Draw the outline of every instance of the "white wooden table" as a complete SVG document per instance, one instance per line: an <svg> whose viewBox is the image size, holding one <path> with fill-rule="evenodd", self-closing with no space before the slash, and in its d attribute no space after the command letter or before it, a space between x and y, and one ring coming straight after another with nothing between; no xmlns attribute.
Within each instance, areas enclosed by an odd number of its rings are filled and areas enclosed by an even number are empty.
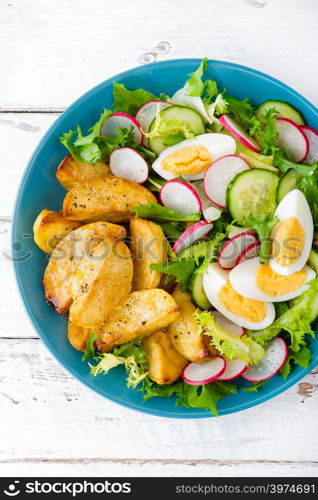
<svg viewBox="0 0 318 500"><path fill-rule="evenodd" d="M318 442L317 421L318 399L318 369L300 383L272 401L245 412L217 419L195 420L166 420L137 413L108 402L84 387L61 367L44 348L30 325L17 294L10 263L4 254L9 252L8 237L15 193L29 156L39 140L60 112L82 93L107 77L126 69L156 59L205 56L245 64L264 71L288 83L317 105L318 47L316 39L318 8L318 0L115 0L0 0L0 159L0 222L1 244L0 279L0 475L7 475L176 475L193 476L214 475L316 475L318 471Z"/></svg>

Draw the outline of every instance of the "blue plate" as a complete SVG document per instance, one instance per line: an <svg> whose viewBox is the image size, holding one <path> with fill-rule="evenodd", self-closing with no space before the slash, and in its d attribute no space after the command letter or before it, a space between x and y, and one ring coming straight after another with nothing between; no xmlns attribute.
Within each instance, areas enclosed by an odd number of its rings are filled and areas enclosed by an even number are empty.
<svg viewBox="0 0 318 500"><path fill-rule="evenodd" d="M42 341L59 362L73 375L87 386L110 400L139 411L159 416L179 418L202 418L212 416L208 411L175 407L175 400L171 398L154 398L143 404L142 393L126 388L124 372L120 367L111 371L107 376L94 377L89 374L87 364L81 362L81 354L71 347L67 339L65 318L57 315L45 302L42 284L42 279L47 260L45 254L39 250L30 237L34 220L42 209L60 210L65 193L55 177L57 166L67 152L57 139L64 132L75 128L78 123L90 126L96 121L103 107L112 107L112 84L116 81L123 83L130 89L145 88L157 95L163 92L170 95L183 86L188 74L198 66L200 59L182 59L166 61L134 68L107 80L86 93L68 108L55 122L42 139L33 154L23 176L16 200L13 223L13 235L14 265L18 287L26 310L33 325ZM316 108L299 94L281 82L250 68L222 61L208 61L208 73L212 79L216 79L220 87L239 98L249 97L256 106L269 99L286 101L301 111L309 125L318 129L318 113ZM219 405L220 415L241 411L268 400L289 388L308 373L318 363L318 341L312 343L313 359L307 370L297 367L286 382L281 376L276 376L269 381L259 393L247 393L242 391L221 401Z"/></svg>

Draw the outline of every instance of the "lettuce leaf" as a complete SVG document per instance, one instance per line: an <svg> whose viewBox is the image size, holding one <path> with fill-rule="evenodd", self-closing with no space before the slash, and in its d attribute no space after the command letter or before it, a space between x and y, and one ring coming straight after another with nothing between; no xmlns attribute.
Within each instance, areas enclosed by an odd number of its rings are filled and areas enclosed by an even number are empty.
<svg viewBox="0 0 318 500"><path fill-rule="evenodd" d="M312 328L311 324L314 320L317 314L318 281L317 277L309 283L309 288L301 296L294 300L293 305L264 330L250 333L257 343L264 346L271 340L274 338L283 330L289 334L290 340L290 349L296 353L301 350L302 346L306 345L306 340L305 338L307 334L314 338L315 334Z"/></svg>
<svg viewBox="0 0 318 500"><path fill-rule="evenodd" d="M250 102L248 98L240 100L229 94L225 94L224 98L227 102L228 108L227 112L234 117L234 118L245 130L249 130L252 124L252 119L255 112L255 108Z"/></svg>
<svg viewBox="0 0 318 500"><path fill-rule="evenodd" d="M269 381L267 380L263 381L254 383L250 386L248 387L244 387L242 388L243 392L257 392Z"/></svg>
<svg viewBox="0 0 318 500"><path fill-rule="evenodd" d="M179 259L174 261L169 262L160 264L161 263L154 263L150 265L150 269L155 271L155 270L163 273L167 275L166 279L166 283L170 281L174 278L176 279L176 282L181 284L183 289L185 289L187 285L189 279L196 267L194 260Z"/></svg>
<svg viewBox="0 0 318 500"><path fill-rule="evenodd" d="M218 415L217 405L218 401L229 395L236 394L239 389L233 384L222 382L214 382L200 386L193 386L187 384L181 380L171 385L160 386L156 384L150 384L145 390L144 400L146 401L153 397L170 397L175 394L177 398L176 406L183 406L191 408L199 408L209 410L214 415Z"/></svg>
<svg viewBox="0 0 318 500"><path fill-rule="evenodd" d="M200 220L200 214L195 214L187 216L182 216L180 215L172 209L163 206L155 203L150 202L146 205L139 205L132 208L133 211L135 211L137 216L142 218L151 219L155 221L161 220L162 221L193 221L195 222Z"/></svg>
<svg viewBox="0 0 318 500"><path fill-rule="evenodd" d="M279 169L282 173L286 173L291 168L295 170L299 176L304 177L311 177L318 168L318 162L316 162L311 165L294 163L285 157L286 153L284 154L280 151L276 150L273 157L273 165Z"/></svg>
<svg viewBox="0 0 318 500"><path fill-rule="evenodd" d="M245 225L252 228L257 232L261 245L259 257L261 263L266 263L269 259L271 251L271 241L270 236L271 232L274 227L279 221L278 217L273 217L271 213L264 213L255 218L251 212L249 215L244 217L242 222Z"/></svg>
<svg viewBox="0 0 318 500"><path fill-rule="evenodd" d="M310 350L307 346L302 346L298 352L290 352L290 353L286 362L281 369L279 373L280 373L286 381L291 372L294 365L298 365L303 368L307 368L312 358L312 354Z"/></svg>
<svg viewBox="0 0 318 500"><path fill-rule="evenodd" d="M86 341L86 347L84 353L82 357L82 361L84 361L88 359L95 359L95 351L94 342L98 339L98 335L94 334L94 332L90 332L88 339Z"/></svg>
<svg viewBox="0 0 318 500"><path fill-rule="evenodd" d="M202 79L203 76L205 71L206 71L208 58L203 58L199 66L194 72L189 75L189 78L186 83L185 86L187 90L188 95L194 97L201 97L203 93L204 87L204 83Z"/></svg>
<svg viewBox="0 0 318 500"><path fill-rule="evenodd" d="M207 336L211 337L211 344L217 349L220 354L230 361L236 358L238 358L249 364L256 364L264 357L264 349L250 337L246 335L244 335L240 338L234 335L228 333L216 322L211 314L207 311L199 312L195 312L195 319L197 320L199 327L199 333L202 333Z"/></svg>
<svg viewBox="0 0 318 500"><path fill-rule="evenodd" d="M113 105L115 112L119 111L127 113L134 116L139 108L144 104L149 101L156 100L160 99L150 92L143 89L129 90L122 84L115 82L113 86L113 94L114 100Z"/></svg>
<svg viewBox="0 0 318 500"><path fill-rule="evenodd" d="M276 125L276 120L278 113L275 109L269 109L265 115L259 120L254 116L252 117L251 122L251 126L249 132L252 136L255 135L257 136L257 140L260 144L262 148L262 153L266 155L272 155L277 149L276 142L278 137L278 133Z"/></svg>

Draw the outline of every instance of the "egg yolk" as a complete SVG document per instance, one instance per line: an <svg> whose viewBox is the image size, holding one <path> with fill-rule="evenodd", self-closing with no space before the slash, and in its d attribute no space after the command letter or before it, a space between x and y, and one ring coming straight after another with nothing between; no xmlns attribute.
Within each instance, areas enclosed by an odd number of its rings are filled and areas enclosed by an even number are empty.
<svg viewBox="0 0 318 500"><path fill-rule="evenodd" d="M266 308L265 303L251 299L246 298L242 296L235 291L231 285L229 281L219 290L218 297L222 303L230 312L251 322L258 322L264 319L266 315Z"/></svg>
<svg viewBox="0 0 318 500"><path fill-rule="evenodd" d="M256 275L256 283L258 288L268 296L277 297L287 294L296 290L300 288L304 284L306 277L306 270L301 270L292 274L289 276L283 276L279 274L272 270L269 264L264 264L259 266Z"/></svg>
<svg viewBox="0 0 318 500"><path fill-rule="evenodd" d="M194 145L182 147L169 155L162 161L161 165L162 169L173 174L191 175L200 173L206 170L212 162L212 157L208 149L200 145Z"/></svg>
<svg viewBox="0 0 318 500"><path fill-rule="evenodd" d="M300 257L304 247L305 234L303 229L296 217L290 217L280 223L274 233L272 251L272 255L278 264L285 266L289 266L296 262Z"/></svg>

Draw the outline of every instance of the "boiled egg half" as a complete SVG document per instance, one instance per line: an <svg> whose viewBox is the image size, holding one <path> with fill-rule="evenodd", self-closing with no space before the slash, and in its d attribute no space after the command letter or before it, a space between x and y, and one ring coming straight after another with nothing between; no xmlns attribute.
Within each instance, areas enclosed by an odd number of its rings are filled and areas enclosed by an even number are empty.
<svg viewBox="0 0 318 500"><path fill-rule="evenodd" d="M161 153L152 165L153 170L164 179L170 180L181 175L187 180L194 180L203 179L205 172L212 162L226 155L234 154L236 149L236 145L233 138L224 134L214 133L209 133L205 134L199 135L194 139L186 140L169 147Z"/></svg>
<svg viewBox="0 0 318 500"><path fill-rule="evenodd" d="M313 241L313 220L309 205L303 193L299 189L294 189L287 194L278 205L274 215L278 217L279 221L272 232L272 253L269 264L273 271L284 276L289 276L302 269L307 262Z"/></svg>
<svg viewBox="0 0 318 500"><path fill-rule="evenodd" d="M229 280L234 290L239 294L247 298L265 302L277 302L290 300L302 294L308 287L307 283L311 280L315 278L316 274L310 267L306 266L302 269L288 276L283 276L275 272L268 263L261 264L258 257L242 262L232 269L229 274Z"/></svg>
<svg viewBox="0 0 318 500"><path fill-rule="evenodd" d="M227 318L231 321L242 327L253 330L260 330L270 325L275 320L275 309L273 304L269 302L264 302L244 297L235 291L230 282L229 277L229 272L221 269L217 263L212 263L203 277L203 285L205 293L210 303Z"/></svg>

